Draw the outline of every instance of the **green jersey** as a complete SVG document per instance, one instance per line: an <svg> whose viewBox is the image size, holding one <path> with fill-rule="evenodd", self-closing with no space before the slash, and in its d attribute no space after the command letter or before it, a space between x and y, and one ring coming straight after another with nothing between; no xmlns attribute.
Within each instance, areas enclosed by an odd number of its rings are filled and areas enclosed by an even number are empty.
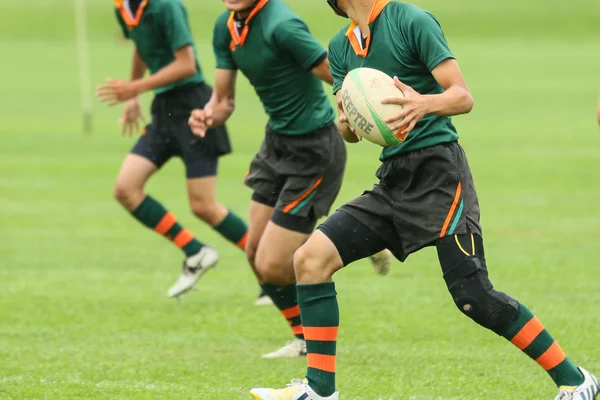
<svg viewBox="0 0 600 400"><path fill-rule="evenodd" d="M157 72L175 60L174 53L178 50L189 45L194 46L187 17L187 12L180 0L143 0L134 16L129 6L128 0L115 0L117 18L123 30L125 37L133 40L140 56L152 74ZM194 75L185 79L154 90L157 95L177 87L192 83L201 83L205 81L196 56L197 71Z"/></svg>
<svg viewBox="0 0 600 400"><path fill-rule="evenodd" d="M329 46L329 59L334 82L334 93L340 90L346 74L355 68L366 67L377 69L397 78L421 94L438 94L443 92L443 88L437 83L431 72L438 65L443 61L454 57L449 48L439 24L433 15L415 6L400 2L385 0L376 0L369 20L370 34L365 44L359 28L354 22L333 37ZM382 161L398 154L442 143L457 141L458 134L449 117L426 115L408 135L403 142L395 146L383 148L380 158Z"/></svg>
<svg viewBox="0 0 600 400"><path fill-rule="evenodd" d="M240 70L248 79L258 95L269 118L268 126L278 134L293 135L306 134L329 125L334 121L335 115L321 81L311 73L311 69L321 63L327 56L326 51L310 33L304 21L298 16L281 0L260 0L246 19L242 21L236 20L233 12L225 12L217 20L214 30L213 45L218 69Z"/></svg>

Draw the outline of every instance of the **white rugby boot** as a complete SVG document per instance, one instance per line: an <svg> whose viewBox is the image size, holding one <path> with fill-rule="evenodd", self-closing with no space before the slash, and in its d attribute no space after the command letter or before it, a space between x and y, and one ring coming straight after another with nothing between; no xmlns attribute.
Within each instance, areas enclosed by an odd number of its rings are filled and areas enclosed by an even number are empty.
<svg viewBox="0 0 600 400"><path fill-rule="evenodd" d="M380 275L386 275L390 272L391 266L393 262L394 257L390 250L385 249L380 252L369 257L375 271Z"/></svg>
<svg viewBox="0 0 600 400"><path fill-rule="evenodd" d="M261 357L267 359L280 358L295 358L299 357L306 356L307 353L306 340L297 338L290 342L280 349L276 351L264 355Z"/></svg>
<svg viewBox="0 0 600 400"><path fill-rule="evenodd" d="M323 397L318 395L311 389L306 380L294 380L284 389L257 388L250 390L250 395L257 400L339 400L339 393L337 392L328 397Z"/></svg>
<svg viewBox="0 0 600 400"><path fill-rule="evenodd" d="M584 376L584 382L580 385L575 387L561 386L559 389L559 393L555 399L556 400L596 400L600 391L600 386L597 378L586 370L580 367L578 368Z"/></svg>
<svg viewBox="0 0 600 400"><path fill-rule="evenodd" d="M219 253L214 249L204 245L199 252L187 258L183 264L183 271L174 285L169 289L168 294L169 297L178 297L182 295L195 287L196 282L210 269L216 267L219 260Z"/></svg>
<svg viewBox="0 0 600 400"><path fill-rule="evenodd" d="M254 303L255 306L262 306L273 305L273 302L269 295L268 295L263 291L261 289L261 291L256 299Z"/></svg>

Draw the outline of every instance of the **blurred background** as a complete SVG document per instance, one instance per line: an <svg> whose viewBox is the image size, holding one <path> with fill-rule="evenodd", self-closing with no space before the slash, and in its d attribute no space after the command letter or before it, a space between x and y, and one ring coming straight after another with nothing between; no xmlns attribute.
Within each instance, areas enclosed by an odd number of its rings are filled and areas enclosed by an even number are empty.
<svg viewBox="0 0 600 400"><path fill-rule="evenodd" d="M109 108L93 99L93 133L83 133L74 5L72 1L40 0L1 0L0 5L0 179L0 399L171 399L242 399L253 385L280 385L303 374L303 360L265 363L259 355L280 346L289 334L274 308L253 309L252 303L258 290L243 255L194 218L188 209L182 164L174 159L148 184L148 192L163 202L195 235L222 251L221 269L210 273L181 304L166 298L166 290L179 274L180 254L170 243L139 226L112 198L112 187L121 161L136 139L120 137L120 106ZM416 4L436 14L475 97L473 113L454 119L472 167L480 196L488 262L495 285L529 305L577 362L600 374L598 322L600 238L600 135L595 116L600 84L600 2L593 0L416 0ZM446 399L538 400L554 396L551 381L532 362L492 334L483 332L456 312L439 273L435 252L429 249L411 257L405 264L396 263L390 277L376 277L367 263L359 262L337 275L342 321L339 349L339 383L344 399ZM219 200L246 217L251 192L240 183L262 139L266 117L252 88L241 77L236 110L228 125L235 152L220 161ZM128 78L132 46L121 38L111 0L85 0L92 87L108 78ZM211 43L213 23L224 7L220 0L186 0L202 69L211 84L214 66ZM338 205L360 194L373 183L379 149L365 142L349 147L349 163ZM323 0L288 0L323 45L348 22L334 16ZM142 96L147 111L151 94Z"/></svg>

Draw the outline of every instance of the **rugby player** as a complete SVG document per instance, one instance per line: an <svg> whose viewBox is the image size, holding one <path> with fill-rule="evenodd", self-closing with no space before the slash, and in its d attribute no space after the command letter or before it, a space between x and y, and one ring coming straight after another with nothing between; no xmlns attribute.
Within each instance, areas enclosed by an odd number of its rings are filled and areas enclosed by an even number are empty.
<svg viewBox="0 0 600 400"><path fill-rule="evenodd" d="M401 262L425 246L435 246L447 288L459 310L478 324L507 339L546 370L560 390L556 400L594 400L599 392L598 380L587 371L574 365L551 335L529 309L511 297L494 289L489 279L479 218L480 213L476 191L464 151L458 143L458 134L449 116L469 113L473 106L473 99L439 25L433 15L413 5L389 0L327 0L337 15L351 18L352 22L331 40L328 53L334 80L334 90L340 102L342 82L347 73L356 67L368 67L380 70L394 77L396 85L406 97L386 99L383 103L400 104L404 109L388 120L394 131L407 136L401 144L383 149L380 159L382 163L377 172L379 183L359 197L347 203L330 216L296 253L294 261L297 281L298 300L306 343L308 368L305 380L295 380L285 389L253 389L250 395L259 400L332 400L340 398L335 385L337 339L339 315L333 274L346 265L388 247ZM340 107L339 129L347 142L358 142L358 137L351 131ZM350 398L367 399L360 393L353 393Z"/></svg>
<svg viewBox="0 0 600 400"><path fill-rule="evenodd" d="M133 40L135 47L133 52L130 80L109 79L97 88L97 97L111 106L125 101L121 122L123 135L139 131L139 124L144 121L137 95L147 91L154 91L155 95L152 105L152 120L124 160L116 182L114 194L118 202L142 224L167 238L183 251L186 257L180 277L168 292L169 297L179 296L192 288L200 277L218 262L219 254L215 249L201 242L178 222L175 216L158 201L144 192L145 183L173 156L180 157L185 165L189 203L194 214L244 251L247 238L247 228L243 220L216 201L217 168L219 157L231 151L226 127L220 126L209 130L204 138L195 137L187 123L191 110L203 107L211 97L212 89L206 83L198 62L185 8L180 0L115 0L116 16L126 38ZM151 75L145 77L148 69Z"/></svg>
<svg viewBox="0 0 600 400"><path fill-rule="evenodd" d="M241 71L248 79L257 93L269 118L265 138L260 149L252 161L245 182L253 191L250 209L249 236L246 251L248 260L262 284L263 290L268 294L290 325L295 339L281 349L265 355L264 358L297 357L307 355L297 300L292 256L313 231L319 218L327 214L340 189L346 162L346 148L335 123L335 115L323 87L322 81L332 84L333 80L329 68L326 51L310 33L305 23L281 0L224 0L227 10L217 19L214 30L213 43L217 66L213 96L204 109L194 110L190 118L190 125L195 133L204 138L206 129L222 125L234 112L237 71ZM376 269L388 269L391 256L384 251L372 259Z"/></svg>

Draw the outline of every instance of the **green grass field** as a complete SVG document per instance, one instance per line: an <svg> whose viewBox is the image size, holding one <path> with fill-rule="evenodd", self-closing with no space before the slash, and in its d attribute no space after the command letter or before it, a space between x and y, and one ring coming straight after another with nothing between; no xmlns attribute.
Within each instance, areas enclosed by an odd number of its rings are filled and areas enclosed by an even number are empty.
<svg viewBox="0 0 600 400"><path fill-rule="evenodd" d="M90 137L82 134L72 7L71 2L2 0L0 99L0 260L0 399L247 399L247 390L258 385L281 385L304 374L304 360L266 361L259 356L280 346L289 338L288 328L275 309L251 306L258 289L242 254L194 218L188 210L181 163L174 159L147 188L203 240L217 246L223 254L220 268L206 276L196 291L181 303L167 299L166 290L179 274L181 254L165 240L137 225L112 198L112 186L121 161L134 140L121 138L117 121L121 110L94 103L95 131ZM576 362L600 374L599 291L598 271L600 255L600 133L594 118L599 85L600 39L596 26L600 3L592 0L564 1L429 0L416 2L437 14L477 101L471 116L455 118L478 185L491 275L496 287L515 296L534 311ZM367 262L356 263L336 276L342 320L338 350L338 381L343 400L541 400L554 398L555 390L545 372L505 341L476 326L457 312L442 280L434 250L428 249L395 266L390 277L376 277ZM250 193L240 182L250 159L260 142L266 119L251 87L241 78L238 107L229 125L235 152L221 161L219 200L246 216ZM94 84L108 77L128 77L130 46L120 40L110 1L87 0ZM374 183L378 149L367 143L350 146L347 177L337 204L350 200ZM187 1L204 71L211 78L214 64L210 46L212 23L222 7L221 1ZM345 22L333 16L323 0L289 0L324 44Z"/></svg>

